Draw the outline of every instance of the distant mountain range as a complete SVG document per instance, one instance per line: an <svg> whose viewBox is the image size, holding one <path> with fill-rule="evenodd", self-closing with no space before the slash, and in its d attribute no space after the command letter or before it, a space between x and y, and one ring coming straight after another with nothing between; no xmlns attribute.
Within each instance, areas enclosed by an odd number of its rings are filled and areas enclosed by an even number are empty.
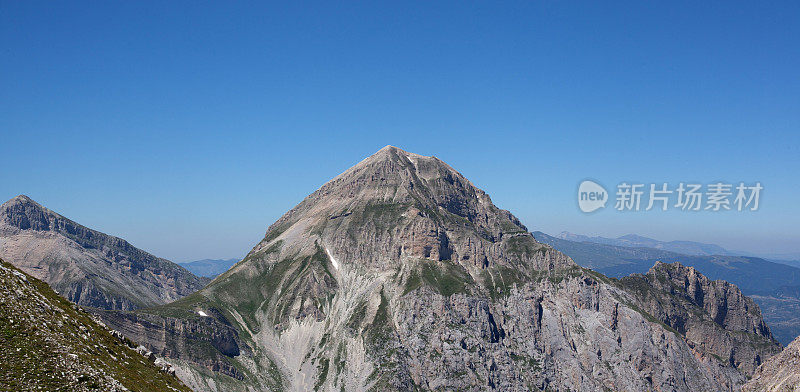
<svg viewBox="0 0 800 392"><path fill-rule="evenodd" d="M598 236L591 237L564 231L557 235L556 238L572 241L581 242L590 242L609 245L631 247L642 247L663 250L690 255L732 255L732 253L717 245L690 241L671 241L667 242L632 234L621 236L617 238L610 238Z"/></svg>
<svg viewBox="0 0 800 392"><path fill-rule="evenodd" d="M668 243L632 235L613 239L598 237L589 237L563 233L557 236L551 236L538 231L533 233L536 240L550 245L568 255L578 264L610 276L621 278L633 274L647 272L654 262L659 261L670 263L677 262L694 267L710 278L724 280L735 284L747 295L752 296L761 307L764 316L776 338L783 344L787 344L800 334L800 268L755 257L728 255L687 254L644 246L644 244L663 245ZM691 245L673 245L671 248L688 250L715 249L715 245L695 243L684 241L674 241L678 243ZM613 244L599 243L598 241L612 242Z"/></svg>
<svg viewBox="0 0 800 392"><path fill-rule="evenodd" d="M231 258L233 259L207 259L178 263L182 266L197 276L209 278L213 278L225 272L241 259Z"/></svg>
<svg viewBox="0 0 800 392"><path fill-rule="evenodd" d="M588 236L564 231L555 236L555 238L577 242L589 242L601 244L628 247L638 247L649 248L668 251L688 255L723 255L757 257L783 264L800 267L800 253L766 253L762 254L744 251L730 250L724 248L718 245L691 241L662 241L634 234L629 234L615 238L611 238L599 236Z"/></svg>

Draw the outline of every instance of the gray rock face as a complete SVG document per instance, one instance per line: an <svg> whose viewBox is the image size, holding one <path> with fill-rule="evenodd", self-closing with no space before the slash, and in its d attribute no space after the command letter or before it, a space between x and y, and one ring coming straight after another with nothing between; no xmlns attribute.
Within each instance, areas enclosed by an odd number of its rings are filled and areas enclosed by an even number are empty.
<svg viewBox="0 0 800 392"><path fill-rule="evenodd" d="M754 257L730 256L693 256L649 248L619 246L588 242L579 242L553 237L541 232L533 232L535 238L539 241L550 245L571 257L579 265L595 270L609 276L621 278L636 273L646 274L652 265L657 261L668 263L679 262L684 265L696 268L709 278L715 280L724 280L734 284L746 295L751 297L758 305L775 338L782 344L789 345L800 333L800 269L790 266ZM560 235L560 237L575 238L572 236Z"/></svg>
<svg viewBox="0 0 800 392"><path fill-rule="evenodd" d="M691 267L686 267L678 263L668 264L657 262L646 275L634 275L622 279L621 283L635 296L636 304L649 314L684 336L690 346L697 350L707 353L750 376L763 361L763 355L772 356L780 351L780 345L773 339L769 329L763 319L759 308L752 299L745 297L737 287L725 281L712 281Z"/></svg>
<svg viewBox="0 0 800 392"><path fill-rule="evenodd" d="M95 311L105 324L126 336L136 336L138 344L143 344L157 356L190 361L210 371L217 372L239 380L243 379L241 372L224 359L228 357L234 357L250 351L249 347L239 339L237 331L220 320L225 321L224 315L208 310L213 316L198 316L194 318L175 318L156 313L139 313L111 311Z"/></svg>
<svg viewBox="0 0 800 392"><path fill-rule="evenodd" d="M237 330L240 355L214 357L241 371L242 380L209 370L208 365L179 353L171 357L181 379L196 390L388 391L395 390L527 391L531 390L632 391L738 391L750 371L777 348L754 306L730 288L698 301L658 302L676 297L695 297L698 290L669 285L640 287L633 282L619 281L578 266L569 258L549 246L538 243L512 214L493 205L488 195L440 160L386 147L321 187L269 227L263 240L240 262L196 294L170 305L136 313L167 315L173 319L192 320L202 313ZM175 337L162 335L161 340L142 339L136 327L119 326L132 337L159 348ZM708 347L698 343L695 331L712 331L726 336ZM733 363L716 357L738 343L754 345L752 350L733 354ZM689 327L682 332L664 322L677 319L684 314ZM674 278L657 268L651 279L668 281ZM724 307L731 316L720 318L718 310ZM701 320L717 325L701 330ZM731 309L715 301L729 299ZM748 306L742 316L739 306Z"/></svg>
<svg viewBox="0 0 800 392"><path fill-rule="evenodd" d="M800 337L791 343L779 354L771 358L760 366L756 371L751 380L747 382L743 390L747 392L796 392L800 391Z"/></svg>
<svg viewBox="0 0 800 392"><path fill-rule="evenodd" d="M0 206L0 257L37 278L45 281L59 293L79 305L105 309L118 309L129 310L171 302L202 288L205 281L196 277L180 266L136 248L124 240L89 229L43 207L26 196L18 196Z"/></svg>

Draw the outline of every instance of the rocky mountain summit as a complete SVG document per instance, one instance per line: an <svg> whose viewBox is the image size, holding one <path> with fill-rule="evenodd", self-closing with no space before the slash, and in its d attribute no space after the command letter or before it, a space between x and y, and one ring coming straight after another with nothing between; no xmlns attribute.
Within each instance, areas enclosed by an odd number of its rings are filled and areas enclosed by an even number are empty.
<svg viewBox="0 0 800 392"><path fill-rule="evenodd" d="M97 322L89 314L57 294L45 283L0 260L0 357L0 390L9 391L173 391L190 391L175 376L170 374L151 360L134 349L135 345Z"/></svg>
<svg viewBox="0 0 800 392"><path fill-rule="evenodd" d="M180 378L195 390L224 391L269 390L381 391L444 390L479 391L579 390L584 391L738 391L759 364L779 350L756 306L733 287L710 281L686 267L657 265L646 275L619 280L577 266L569 257L537 241L512 214L495 206L488 195L438 158L415 155L389 145L322 186L269 227L264 237L243 260L198 292L168 305L131 312L101 312L101 317L114 328L170 359ZM706 341L701 335L707 332L720 335Z"/></svg>
<svg viewBox="0 0 800 392"><path fill-rule="evenodd" d="M791 343L779 354L771 358L760 366L756 371L750 381L748 381L743 390L747 392L800 392L800 337Z"/></svg>
<svg viewBox="0 0 800 392"><path fill-rule="evenodd" d="M105 309L129 310L172 302L202 288L205 282L182 267L136 248L123 239L107 235L80 225L40 205L26 196L22 195L14 198L0 206L0 257L35 277L49 283L54 290L79 305Z"/></svg>

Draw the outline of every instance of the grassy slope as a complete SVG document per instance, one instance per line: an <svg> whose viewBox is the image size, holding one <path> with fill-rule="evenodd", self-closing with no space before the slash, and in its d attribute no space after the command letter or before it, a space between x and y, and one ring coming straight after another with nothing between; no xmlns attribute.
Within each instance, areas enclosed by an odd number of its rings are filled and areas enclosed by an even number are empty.
<svg viewBox="0 0 800 392"><path fill-rule="evenodd" d="M0 326L0 390L30 390L66 391L81 390L114 390L114 380L131 391L190 391L177 378L161 371L146 358L129 347L130 342L125 342L112 335L108 330L94 321L90 315L54 292L47 284L23 273L7 263L0 261Z"/></svg>

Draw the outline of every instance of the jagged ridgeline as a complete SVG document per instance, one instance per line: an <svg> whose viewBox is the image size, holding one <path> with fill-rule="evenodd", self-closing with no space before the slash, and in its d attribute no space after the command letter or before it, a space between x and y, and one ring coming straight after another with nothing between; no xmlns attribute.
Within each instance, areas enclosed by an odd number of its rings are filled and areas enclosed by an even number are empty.
<svg viewBox="0 0 800 392"><path fill-rule="evenodd" d="M0 353L0 391L137 391L146 392L169 391L190 391L176 377L163 371L147 358L132 349L133 343L113 335L111 331L96 322L92 316L57 294L45 283L0 260Z"/></svg>
<svg viewBox="0 0 800 392"><path fill-rule="evenodd" d="M692 300L684 284L668 284L667 268L656 266L647 276L619 281L580 267L552 247L538 243L512 213L495 207L488 195L438 158L421 156L388 146L322 186L268 228L265 236L244 259L200 291L171 304L132 313L104 312L105 321L172 361L183 381L197 390L400 391L424 390L503 391L556 390L736 390L759 363L779 350L755 305L733 287L708 298L721 299L713 304ZM724 336L707 345L697 331L711 331ZM687 277L697 275L690 268L674 266ZM718 290L714 285L700 286L699 291ZM719 315L721 311L736 317L736 322ZM748 344L749 350L740 350L736 344ZM664 307L663 300L678 302Z"/></svg>
<svg viewBox="0 0 800 392"><path fill-rule="evenodd" d="M163 304L174 301L203 287L208 282L193 275L183 267L152 255L133 246L125 240L90 229L46 208L24 195L19 195L0 206L0 257L27 273L46 282L56 291L68 299L80 305L104 309L129 310Z"/></svg>

